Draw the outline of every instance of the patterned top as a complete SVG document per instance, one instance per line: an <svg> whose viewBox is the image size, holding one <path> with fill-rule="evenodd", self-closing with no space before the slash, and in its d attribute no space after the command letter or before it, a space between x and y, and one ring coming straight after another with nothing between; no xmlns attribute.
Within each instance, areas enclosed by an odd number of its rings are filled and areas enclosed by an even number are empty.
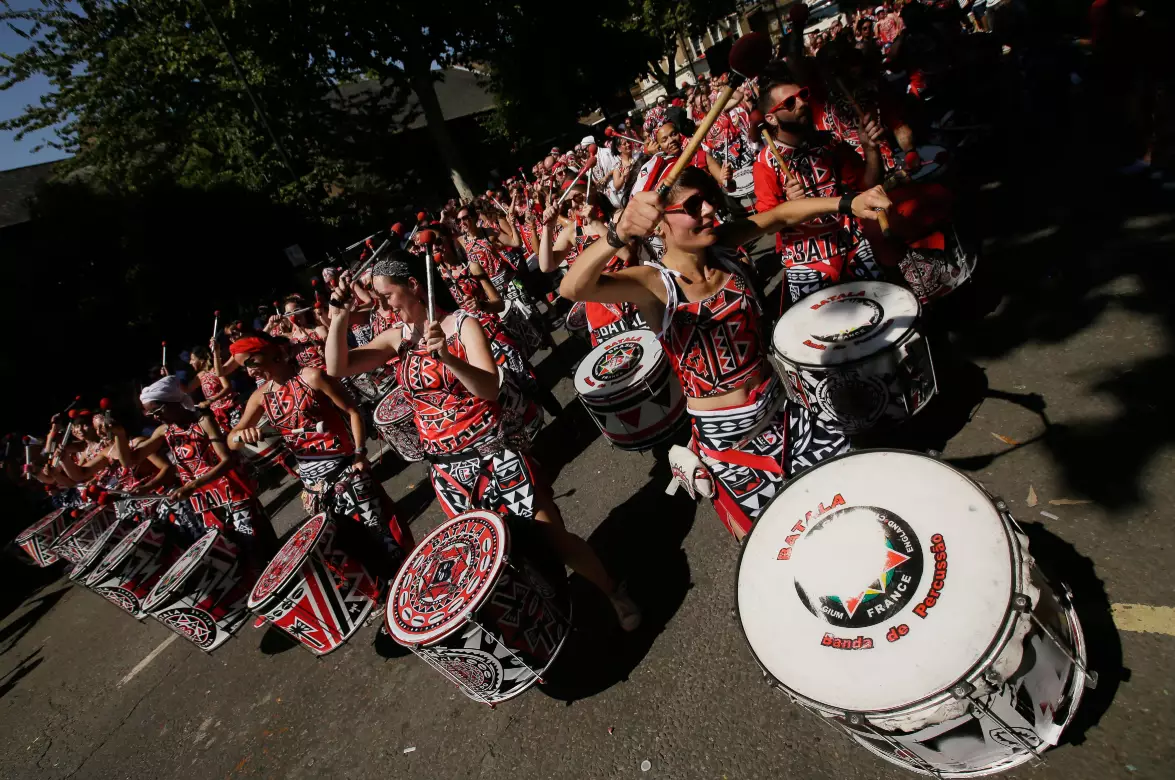
<svg viewBox="0 0 1175 780"><path fill-rule="evenodd" d="M492 244L490 240L485 238L475 238L468 236L461 236L460 242L469 259L480 264L496 288L501 292L516 272L514 266L507 260L503 251Z"/></svg>
<svg viewBox="0 0 1175 780"><path fill-rule="evenodd" d="M423 452L427 455L449 455L476 447L479 451L500 449L499 423L500 410L497 402L479 398L466 388L451 370L430 353L422 349L411 348L406 337L400 348L399 382L408 395L412 405ZM450 350L459 358L466 361L467 353L458 335L469 314L460 309L455 315L457 323L456 332L447 341Z"/></svg>
<svg viewBox="0 0 1175 780"><path fill-rule="evenodd" d="M180 482L185 485L202 476L221 462L216 453L211 440L197 420L185 428L169 423L164 432L164 436L171 450ZM201 487L198 492L218 493L224 501L237 501L252 497L252 491L241 476L233 469L220 478Z"/></svg>
<svg viewBox="0 0 1175 780"><path fill-rule="evenodd" d="M741 387L760 373L765 354L759 325L761 310L752 288L736 261L714 251L718 266L729 272L729 277L720 289L704 300L690 302L675 279L679 274L657 264L668 296L659 339L687 396L697 398L721 395Z"/></svg>
<svg viewBox="0 0 1175 780"><path fill-rule="evenodd" d="M211 371L207 371L199 373L200 386L206 400L212 398L222 391L223 387L219 377ZM236 403L236 394L230 389L225 396L210 404L210 408L217 411L231 408Z"/></svg>
<svg viewBox="0 0 1175 780"><path fill-rule="evenodd" d="M268 383L269 389L263 393L263 408L273 427L283 431L315 427L319 421L324 422L324 431L320 433L311 431L297 434L282 433L287 448L298 458L312 460L353 454L355 450L349 426L335 406L322 392L310 387L300 375L296 375L284 384Z"/></svg>
<svg viewBox="0 0 1175 780"><path fill-rule="evenodd" d="M467 265L459 263L454 264L436 263L436 268L441 278L445 280L454 299L462 309L474 314L478 311L481 303L486 301L487 296L479 281L473 277Z"/></svg>
<svg viewBox="0 0 1175 780"><path fill-rule="evenodd" d="M300 367L325 368L324 346L325 342L317 332L312 330L300 329L291 331L288 338L292 348L293 357Z"/></svg>

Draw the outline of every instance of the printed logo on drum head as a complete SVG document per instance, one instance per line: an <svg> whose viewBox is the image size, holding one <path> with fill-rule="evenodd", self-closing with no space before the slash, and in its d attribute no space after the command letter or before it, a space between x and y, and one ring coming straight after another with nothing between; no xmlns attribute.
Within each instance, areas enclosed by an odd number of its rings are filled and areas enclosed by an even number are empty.
<svg viewBox="0 0 1175 780"><path fill-rule="evenodd" d="M608 347L592 366L592 375L596 380L612 382L621 380L635 372L641 364L644 354L644 347L635 341L626 341Z"/></svg>
<svg viewBox="0 0 1175 780"><path fill-rule="evenodd" d="M796 590L802 603L816 616L835 626L857 628L875 625L892 618L913 599L923 572L923 556L919 542L910 525L889 510L871 506L845 507L820 518L797 544L791 557L797 566ZM827 568L838 563L849 567L866 566L869 571L849 572L843 577ZM842 557L836 549L820 543L834 539L846 548ZM856 550L848 550L852 540L866 540ZM870 531L872 522L880 526L880 533ZM802 578L813 592L809 596L801 582ZM815 592L816 587L826 592ZM827 592L830 588L840 592Z"/></svg>
<svg viewBox="0 0 1175 780"><path fill-rule="evenodd" d="M843 322L847 321L853 323L837 332L811 333L812 339L826 343L840 343L853 341L871 333L882 321L884 314L882 306L876 301L863 297L848 297L832 301L834 309L828 311L835 312L835 319Z"/></svg>

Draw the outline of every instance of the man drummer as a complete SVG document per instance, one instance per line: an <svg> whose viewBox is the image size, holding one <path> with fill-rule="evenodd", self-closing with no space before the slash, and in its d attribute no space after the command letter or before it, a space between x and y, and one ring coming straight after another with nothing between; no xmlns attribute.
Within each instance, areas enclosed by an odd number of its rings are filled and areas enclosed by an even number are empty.
<svg viewBox="0 0 1175 780"><path fill-rule="evenodd" d="M873 187L881 182L882 164L875 141L883 131L871 118L863 118L859 135L865 154L864 160L849 146L815 130L810 109L811 90L801 86L781 63L760 75L759 109L763 116L771 143L764 144L754 164L755 212L766 213L781 203L806 198L837 198ZM823 288L853 278L879 279L880 273L871 244L862 231L860 220L850 214L829 214L778 232L776 243L782 257L790 302Z"/></svg>

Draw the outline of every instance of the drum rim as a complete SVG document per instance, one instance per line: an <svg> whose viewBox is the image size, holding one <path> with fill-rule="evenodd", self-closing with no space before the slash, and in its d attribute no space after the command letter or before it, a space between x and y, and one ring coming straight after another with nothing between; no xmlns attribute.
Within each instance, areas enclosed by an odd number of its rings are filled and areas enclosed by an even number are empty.
<svg viewBox="0 0 1175 780"><path fill-rule="evenodd" d="M923 316L923 305L918 296L904 286L880 280L855 280L851 282L844 282L810 293L792 304L771 326L771 335L768 341L768 355L786 365L802 368L812 368L822 370L834 370L852 367L875 358L888 348L893 349L906 342L916 334L920 334L926 338L919 326ZM899 339L891 343L883 344L883 348L854 359L834 364L811 363L797 360L785 356L776 348L775 334L787 313L792 308L803 302L807 297L824 294L837 287L855 283L883 284L894 287L909 293L913 298L917 308L914 322Z"/></svg>
<svg viewBox="0 0 1175 780"><path fill-rule="evenodd" d="M64 530L53 542L49 549L56 547L76 535L100 512L105 508L102 506L94 506L82 516Z"/></svg>
<svg viewBox="0 0 1175 780"><path fill-rule="evenodd" d="M114 534L116 530L124 521L117 519L96 539L90 551L79 561L75 565L69 576L72 581L81 581L84 576L88 576L90 568L97 562L110 539Z"/></svg>
<svg viewBox="0 0 1175 780"><path fill-rule="evenodd" d="M142 521L128 532L107 554L100 562L91 576L96 582L108 575L130 555L136 545L150 529L151 523L147 521ZM116 551L119 555L115 556Z"/></svg>
<svg viewBox="0 0 1175 780"><path fill-rule="evenodd" d="M52 524L55 519L65 513L71 507L60 507L51 511L27 528L12 541L18 545L28 541L38 534L41 531Z"/></svg>
<svg viewBox="0 0 1175 780"><path fill-rule="evenodd" d="M436 645L467 624L468 618L478 610L492 594L508 559L511 541L509 526L504 518L488 510L474 509L462 513L440 524L418 543L412 553L405 559L389 589L384 612L385 628L394 641L405 647L426 647ZM412 637L415 641L406 641L399 635L396 624L390 617L395 608L396 596L409 572L409 562L415 554L451 524L471 515L482 516L490 519L490 524L498 526L502 534L502 542L491 580L478 596L463 606L457 616L450 617L443 625L445 630L426 635L426 639Z"/></svg>
<svg viewBox="0 0 1175 780"><path fill-rule="evenodd" d="M583 398L590 397L597 402L603 403L620 399L626 394L632 393L651 377L662 362L668 363L668 357L656 334L650 328L634 328L614 334L589 351L575 367L572 373L573 387L578 397ZM597 352L606 348L611 341L621 338L643 333L648 333L654 343L660 350L659 357L651 363L647 375L639 382L631 381L623 386L617 386L609 391L602 388L593 388L585 392L581 391L578 380L579 369ZM630 375L629 380L635 379Z"/></svg>
<svg viewBox="0 0 1175 780"><path fill-rule="evenodd" d="M178 557L176 561L162 574L152 589L143 600L142 604L144 610L149 612L161 606L161 602L181 587L192 575L207 555L212 549L221 533L220 529L210 528ZM166 585L168 576L180 563L187 563L188 569L182 573L172 582ZM188 561L183 560L190 551L202 544L206 546L199 556ZM160 590L160 585L165 585L164 589Z"/></svg>
<svg viewBox="0 0 1175 780"><path fill-rule="evenodd" d="M285 591L286 587L294 576L300 571L306 560L317 548L327 528L332 522L325 512L321 512L309 518L294 531L262 571L251 589L247 601L247 607L252 610L263 606ZM318 529L307 543L305 553L296 565L289 567L286 573L277 583L270 587L269 592L259 599L255 599L255 591L265 578L266 574L271 566L278 561L286 547L293 543L300 531L311 523L319 520Z"/></svg>
<svg viewBox="0 0 1175 780"><path fill-rule="evenodd" d="M1017 612L1011 608L1012 595L1022 589L1019 573L1024 558L1023 551L1015 537L1018 527L1008 511L999 509L996 498L980 483L965 473L925 453L907 449L878 447L855 450L836 455L802 472L801 476L810 474L827 465L856 455L884 453L914 455L949 467L969 482L989 500L1009 538L1009 560L1013 573L1011 588L1004 617L984 652L961 674L956 677L954 683L901 706L864 711L865 715L892 717L932 707L953 698L949 690L957 684L975 679L999 657L999 651L1005 647L1017 624ZM759 525L757 521L742 541L736 566L734 610L739 630L754 661L774 685L794 700L802 703L816 711L843 715L850 711L811 698L795 690L778 679L763 662L748 638L742 617L739 590L743 560L751 537ZM764 506L760 519L775 501L787 491L786 486Z"/></svg>

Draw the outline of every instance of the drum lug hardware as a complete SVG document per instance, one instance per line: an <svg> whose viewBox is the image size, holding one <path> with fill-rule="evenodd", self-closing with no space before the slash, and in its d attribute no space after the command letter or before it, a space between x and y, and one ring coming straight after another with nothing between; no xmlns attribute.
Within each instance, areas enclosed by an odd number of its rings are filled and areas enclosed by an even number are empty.
<svg viewBox="0 0 1175 780"><path fill-rule="evenodd" d="M983 674L984 679L989 683L997 686L1003 683L1003 680L1000 674L993 668L988 668Z"/></svg>
<svg viewBox="0 0 1175 780"><path fill-rule="evenodd" d="M1077 658L1072 650L1056 636L1054 632L1039 619L1035 613L1029 613L1031 620L1067 658L1074 666L1081 670L1085 677L1085 687L1091 690L1096 689L1098 681L1098 673L1089 669L1084 661Z"/></svg>
<svg viewBox="0 0 1175 780"><path fill-rule="evenodd" d="M966 682L961 682L953 686L950 690L951 696L957 700L967 699L976 691L975 686Z"/></svg>
<svg viewBox="0 0 1175 780"><path fill-rule="evenodd" d="M1014 610L1020 613L1024 613L1029 612L1032 606L1031 601L1025 594L1014 594L1011 604Z"/></svg>
<svg viewBox="0 0 1175 780"><path fill-rule="evenodd" d="M998 510L1002 512L1005 512L1009 509L1005 501L1001 499L996 499L995 505Z"/></svg>
<svg viewBox="0 0 1175 780"><path fill-rule="evenodd" d="M928 449L926 455L936 460L940 460L942 456L942 451L933 449Z"/></svg>

